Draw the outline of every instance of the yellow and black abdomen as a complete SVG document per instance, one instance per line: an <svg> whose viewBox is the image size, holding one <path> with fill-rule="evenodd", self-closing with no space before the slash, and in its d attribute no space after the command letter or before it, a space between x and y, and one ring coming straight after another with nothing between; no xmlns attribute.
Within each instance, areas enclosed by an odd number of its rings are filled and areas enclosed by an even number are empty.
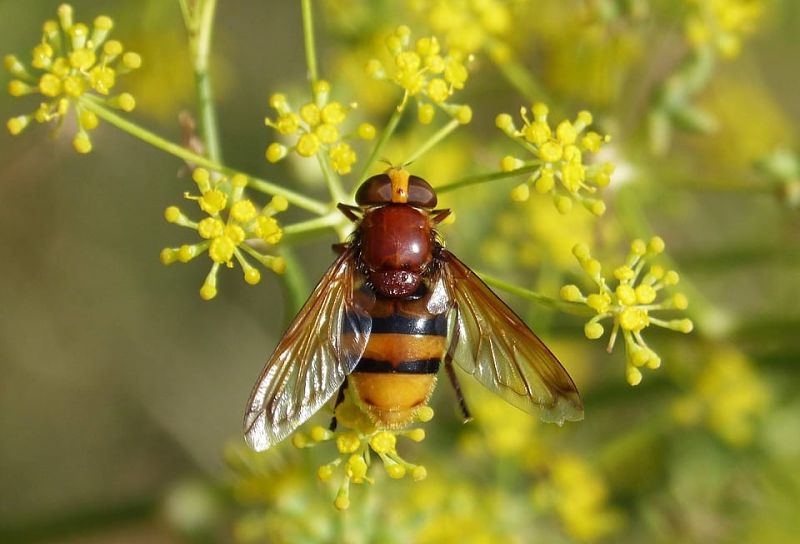
<svg viewBox="0 0 800 544"><path fill-rule="evenodd" d="M372 325L370 337L364 353L348 381L362 407L379 426L390 428L404 427L413 420L417 409L427 403L435 386L437 373L446 348L447 321L445 315L433 315L427 312L422 301L399 301L379 298L372 312Z"/></svg>

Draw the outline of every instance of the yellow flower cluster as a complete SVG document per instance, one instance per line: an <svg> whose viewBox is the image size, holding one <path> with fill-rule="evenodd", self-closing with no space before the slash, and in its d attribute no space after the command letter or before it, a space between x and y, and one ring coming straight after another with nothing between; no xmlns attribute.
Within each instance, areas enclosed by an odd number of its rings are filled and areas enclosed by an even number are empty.
<svg viewBox="0 0 800 544"><path fill-rule="evenodd" d="M11 134L18 135L34 120L40 123L56 120L62 123L72 104L77 122L77 132L73 139L73 146L78 153L89 153L93 147L88 133L98 125L98 117L82 105L85 100L102 101L112 107L128 112L135 108L135 100L131 94L126 93L110 96L118 77L140 67L143 61L137 53L126 51L119 41L106 39L113 27L113 20L106 16L98 16L90 29L86 24L74 22L72 6L63 3L58 9L58 20L49 20L44 23L42 41L33 48L30 68L14 55L7 55L4 60L5 67L15 78L8 85L8 91L12 96L39 95L44 99L33 113L17 116L8 120L7 127Z"/></svg>
<svg viewBox="0 0 800 544"><path fill-rule="evenodd" d="M163 249L160 256L162 263L166 265L179 261L185 263L204 253L214 262L200 290L200 296L206 300L213 299L217 293L217 276L220 265L224 264L229 268L234 267L234 258L242 268L245 281L253 286L261 280L261 272L249 263L244 253L248 254L265 267L280 275L285 269L285 262L282 258L261 252L258 246L278 244L282 236L282 230L273 216L287 209L288 203L283 196L274 196L270 203L260 209L254 202L244 197L244 190L248 182L247 177L239 173L229 178L215 174L198 167L193 173L193 179L199 191L199 195L185 194L186 198L197 202L199 208L208 216L196 222L187 217L177 206L169 206L164 213L168 222L195 230L204 241Z"/></svg>
<svg viewBox="0 0 800 544"><path fill-rule="evenodd" d="M394 63L391 67L387 67L377 59L370 60L367 66L367 73L375 79L391 81L404 90L403 106L409 97L413 97L417 102L419 122L429 124L434 118L436 105L464 125L469 123L473 115L470 106L448 103L449 98L458 90L463 89L468 77L467 63L470 57L455 49L451 49L448 53L444 53L436 37L419 38L412 46L411 41L411 30L406 26L399 26L387 40L387 47Z"/></svg>
<svg viewBox="0 0 800 544"><path fill-rule="evenodd" d="M331 431L320 426L313 427L308 435L301 433L295 433L292 438L293 446L300 448L312 447L322 442L334 441L338 452L337 459L319 467L317 474L321 481L329 481L338 469L343 473L343 478L334 502L335 507L341 511L350 507L350 484L374 483L373 479L366 476L371 462L371 452L379 456L388 476L394 479L400 479L408 474L416 481L424 480L427 476L427 471L424 466L412 464L402 458L396 450L397 436L403 436L415 442L419 442L425 439L425 431L420 428L401 430L378 429L365 412L360 409L347 395L335 412L338 426L344 430ZM433 416L433 410L427 406L417 409L416 418L418 422L428 422Z"/></svg>
<svg viewBox="0 0 800 544"><path fill-rule="evenodd" d="M445 36L447 46L469 53L478 52L493 36L502 36L509 31L512 20L512 14L509 8L509 3L497 0L412 0L410 4L413 11L425 15L428 23L435 33Z"/></svg>
<svg viewBox="0 0 800 544"><path fill-rule="evenodd" d="M585 324L584 332L588 339L599 339L605 332L600 322L608 317L614 320L608 346L609 353L613 348L618 334L621 330L625 344L627 361L626 378L630 385L638 385L642 379L641 368L658 369L662 360L643 340L642 331L651 324L685 333L691 332L694 323L688 319L663 320L652 316L650 312L658 310L685 310L689 304L685 294L677 293L657 303L658 292L665 287L670 287L679 283L679 274L673 270L665 271L661 266L653 265L644 273L645 265L648 260L663 252L665 246L662 238L654 237L647 243L638 239L633 241L625 264L615 269L613 275L617 282L616 288L612 289L603 277L601 263L592 257L586 244L578 244L573 249L573 253L586 273L597 286L598 292L584 296L578 287L572 284L562 287L561 296L564 300L585 304L597 314Z"/></svg>
<svg viewBox="0 0 800 544"><path fill-rule="evenodd" d="M700 373L694 387L694 392L676 401L672 408L673 417L679 422L687 425L692 424L703 423L730 445L738 447L746 446L751 442L758 423L758 417L766 412L770 399L770 391L749 360L740 351L726 347L714 352Z"/></svg>
<svg viewBox="0 0 800 544"><path fill-rule="evenodd" d="M764 4L763 0L687 0L692 6L692 10L686 21L686 35L689 42L694 48L701 48L710 45L724 58L734 58L740 53L744 37L754 32L763 12Z"/></svg>
<svg viewBox="0 0 800 544"><path fill-rule="evenodd" d="M606 207L603 201L586 195L594 195L598 189L608 185L614 168L612 163L586 165L584 155L587 151L595 155L610 138L585 129L594 121L589 111L581 111L574 122L565 119L553 129L548 122L549 109L544 103L534 103L531 112L534 118L529 120L527 108L521 108L521 116L524 124L521 128L517 127L511 115L504 113L496 116L496 126L535 157L527 162L509 154L501 160L502 171L509 172L524 168L528 173L531 166L535 168L526 181L513 189L511 195L513 200L522 202L529 199L531 185L538 193L552 195L556 208L563 214L572 210L573 201L579 201L592 213L599 216L605 212Z"/></svg>
<svg viewBox="0 0 800 544"><path fill-rule="evenodd" d="M274 119L267 117L264 122L284 137L296 136L296 142L290 147L274 141L268 146L265 154L268 161L274 163L284 158L292 151L305 158L316 156L326 156L334 170L340 174L348 174L357 159L355 151L345 140L354 136L364 140L372 140L375 135L375 128L368 123L362 123L353 135L342 135L340 127L345 121L350 110L356 107L355 103L346 106L339 102L329 100L330 86L327 81L321 80L314 84L314 101L303 104L297 112L293 110L286 96L280 93L273 94L269 101L270 105L276 112L278 116Z"/></svg>
<svg viewBox="0 0 800 544"><path fill-rule="evenodd" d="M623 522L621 514L608 506L608 489L601 476L584 460L574 455L560 455L551 464L548 478L534 487L532 498L535 506L542 510L554 509L570 537L580 542L595 541L614 533L619 529Z"/></svg>

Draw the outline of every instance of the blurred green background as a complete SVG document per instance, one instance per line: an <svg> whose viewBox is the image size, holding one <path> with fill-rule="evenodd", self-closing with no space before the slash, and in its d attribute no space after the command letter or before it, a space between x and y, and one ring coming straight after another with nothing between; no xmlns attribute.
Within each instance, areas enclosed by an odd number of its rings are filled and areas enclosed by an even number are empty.
<svg viewBox="0 0 800 544"><path fill-rule="evenodd" d="M586 402L586 422L547 430L470 387L478 421L465 429L459 425L451 392L442 386L434 401L439 413L411 457L429 467L425 484L385 481L352 494L365 508L343 516L329 505L334 492L315 481L315 466L325 460L287 446L258 458L241 449L240 421L250 386L284 328L287 303L279 281L271 274L257 287L246 286L234 273L222 275L220 297L207 303L196 295L207 265L196 262L165 268L158 260L160 248L182 242L181 233L163 220L163 210L190 188L179 161L103 123L93 135L95 151L84 157L73 152L69 124L53 137L44 126L31 126L19 137L0 134L0 229L3 239L0 306L0 542L209 542L239 540L295 542L452 542L458 526L478 542L555 542L793 542L800 538L800 401L796 398L800 349L800 227L797 152L800 4L791 0L754 2L764 10L735 60L718 59L708 80L687 101L715 119L716 131L704 133L690 120L667 120L673 131L666 153L653 153L648 122L658 110L657 94L687 53L682 23L700 1L507 2L510 13L524 13L502 37L545 92L559 120L588 107L605 133L613 134L617 175L608 191L608 216L595 222L581 209L559 217L546 197L513 204L507 195L516 182L504 181L446 195L458 221L444 230L451 248L474 267L555 296L561 284L582 281L568 251L574 241L588 242L604 262L620 264L630 238L657 233L665 239L674 265L699 296L690 300L697 329L692 335L647 331L665 364L634 389L625 383L623 345L611 355L583 336L583 321L503 296L534 324L573 374ZM262 124L271 92L302 93L306 75L299 3L221 2L216 20L213 66L225 163L326 199L319 177L297 161L268 165L262 154L275 135ZM115 19L114 37L142 55L145 66L118 83L138 98L133 120L179 142L178 111L194 108L194 88L178 3L161 1L74 1L77 20L90 21L101 12ZM395 88L357 79L360 68L396 24L409 23L419 37L430 32L432 2L328 2L315 3L321 71L344 101L359 100L359 114L380 128L398 97ZM469 85L458 99L473 106L475 120L414 165L435 185L472 173L496 170L500 156L517 150L494 127L494 116L532 101L485 52L477 52ZM0 1L0 51L27 59L45 19L54 17L57 2ZM312 285L331 262L333 233L297 246L298 259ZM425 131L407 122L386 154L397 161ZM596 516L596 529L582 533L562 504L589 501L575 516ZM37 104L1 94L0 118L8 119ZM568 495L569 489L602 489L587 499ZM478 12L482 2L450 2L466 12ZM387 536L362 520L386 519ZM264 487L263 493L242 493L242 484ZM291 209L282 222L307 217Z"/></svg>

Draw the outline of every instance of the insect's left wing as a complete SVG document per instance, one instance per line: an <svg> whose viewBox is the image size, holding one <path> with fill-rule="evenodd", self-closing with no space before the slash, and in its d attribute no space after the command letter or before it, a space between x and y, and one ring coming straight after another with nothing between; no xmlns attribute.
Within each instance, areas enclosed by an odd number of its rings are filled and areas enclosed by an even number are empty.
<svg viewBox="0 0 800 544"><path fill-rule="evenodd" d="M320 409L337 391L359 360L366 346L371 329L371 319L366 312L363 297L356 301L354 294L358 274L356 260L352 249L347 249L329 269L290 326L268 361L251 394L244 419L245 438L252 448L258 451L265 450L283 439Z"/></svg>
<svg viewBox="0 0 800 544"><path fill-rule="evenodd" d="M450 252L443 250L440 261L441 267L435 280L434 292L438 289L446 290L453 314L450 336L455 348L454 357L457 364L489 389L495 392L511 404L527 412L534 412L537 407L541 409L540 417L545 421L561 424L566 420L574 421L583 419L583 405L573 381L555 356L517 315L473 272Z"/></svg>

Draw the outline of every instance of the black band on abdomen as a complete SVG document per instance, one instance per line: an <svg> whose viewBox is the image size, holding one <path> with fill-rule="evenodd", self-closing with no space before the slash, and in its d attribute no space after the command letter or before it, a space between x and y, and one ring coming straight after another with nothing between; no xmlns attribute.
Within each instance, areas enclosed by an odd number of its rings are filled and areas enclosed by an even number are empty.
<svg viewBox="0 0 800 544"><path fill-rule="evenodd" d="M427 359L403 362L394 367L390 362L367 358L362 358L357 365L353 372L382 373L428 374L434 374L438 372L440 363L440 359Z"/></svg>
<svg viewBox="0 0 800 544"><path fill-rule="evenodd" d="M409 317L398 314L393 314L386 317L372 317L371 333L389 333L415 335L447 336L447 319L446 315L442 314L432 317ZM350 321L345 318L343 328L343 334L351 333Z"/></svg>

